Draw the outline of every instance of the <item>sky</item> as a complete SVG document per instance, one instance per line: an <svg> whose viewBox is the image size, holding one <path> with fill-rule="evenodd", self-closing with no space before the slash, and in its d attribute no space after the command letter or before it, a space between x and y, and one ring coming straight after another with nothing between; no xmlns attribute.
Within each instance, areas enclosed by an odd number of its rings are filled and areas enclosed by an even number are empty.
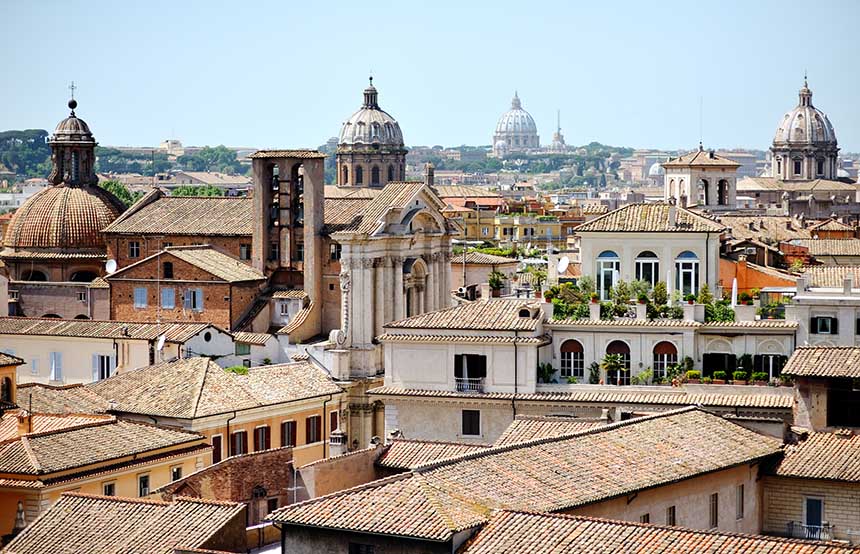
<svg viewBox="0 0 860 554"><path fill-rule="evenodd" d="M843 151L860 151L860 0L595 2L422 1L180 1L112 2L97 0L0 0L0 49L4 75L0 93L0 129L51 128L68 113L69 82L76 82L77 114L87 121L101 145L151 146L172 137L186 144L292 148L317 146L339 133L341 124L360 106L368 76L372 71L381 106L400 122L407 145L489 145L497 119L508 108L515 89L536 122L543 144L550 144L558 109L567 144L603 143L625 147L694 148L702 137L706 147L768 148L782 114L797 104L797 92L807 70L814 104L829 115Z"/></svg>

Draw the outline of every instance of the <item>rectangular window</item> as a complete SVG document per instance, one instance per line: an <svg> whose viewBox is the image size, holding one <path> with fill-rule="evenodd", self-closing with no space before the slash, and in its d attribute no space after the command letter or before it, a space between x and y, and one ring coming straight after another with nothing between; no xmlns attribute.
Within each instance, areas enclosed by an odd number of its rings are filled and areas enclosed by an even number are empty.
<svg viewBox="0 0 860 554"><path fill-rule="evenodd" d="M348 554L374 554L375 550L373 545L354 543L350 542L348 546Z"/></svg>
<svg viewBox="0 0 860 554"><path fill-rule="evenodd" d="M339 423L339 415L337 411L331 411L330 414L330 433L335 431L338 427Z"/></svg>
<svg viewBox="0 0 860 554"><path fill-rule="evenodd" d="M824 161L822 160L817 160L816 165L816 174L819 175L823 175L824 173Z"/></svg>
<svg viewBox="0 0 860 554"><path fill-rule="evenodd" d="M855 427L860 426L860 381L849 379L830 379L828 384L826 414L828 427Z"/></svg>
<svg viewBox="0 0 860 554"><path fill-rule="evenodd" d="M161 291L161 307L164 309L175 309L175 288L163 288Z"/></svg>
<svg viewBox="0 0 860 554"><path fill-rule="evenodd" d="M838 320L834 317L812 317L810 320L810 334L838 334Z"/></svg>
<svg viewBox="0 0 860 554"><path fill-rule="evenodd" d="M163 242L162 247L164 249L169 248L173 246L173 243L171 242Z"/></svg>
<svg viewBox="0 0 860 554"><path fill-rule="evenodd" d="M134 307L139 309L147 307L147 296L148 296L146 287L134 287Z"/></svg>
<svg viewBox="0 0 860 554"><path fill-rule="evenodd" d="M800 160L795 160L794 163L794 175L801 175L802 171L802 165Z"/></svg>
<svg viewBox="0 0 860 554"><path fill-rule="evenodd" d="M487 227L482 227L482 236L487 237L485 236L489 236L489 228Z"/></svg>
<svg viewBox="0 0 860 554"><path fill-rule="evenodd" d="M104 483L103 486L103 495L106 496L116 496L115 485L114 481L109 483Z"/></svg>
<svg viewBox="0 0 860 554"><path fill-rule="evenodd" d="M39 375L39 368L38 359L34 358L31 361L31 375Z"/></svg>
<svg viewBox="0 0 860 554"><path fill-rule="evenodd" d="M650 523L650 513L646 513L641 515L639 519L641 524L642 523Z"/></svg>
<svg viewBox="0 0 860 554"><path fill-rule="evenodd" d="M281 423L281 447L290 446L296 446L296 421L285 421Z"/></svg>
<svg viewBox="0 0 860 554"><path fill-rule="evenodd" d="M278 498L269 498L267 501L267 513L271 513L278 509L279 501L278 503Z"/></svg>
<svg viewBox="0 0 860 554"><path fill-rule="evenodd" d="M182 478L182 466L175 466L170 469L171 475L171 481L176 481Z"/></svg>
<svg viewBox="0 0 860 554"><path fill-rule="evenodd" d="M710 495L709 502L709 528L717 528L719 524L719 497L718 493L714 493Z"/></svg>
<svg viewBox="0 0 860 554"><path fill-rule="evenodd" d="M289 315L289 303L285 301L283 301L279 303L279 308L280 314L283 318Z"/></svg>
<svg viewBox="0 0 860 554"><path fill-rule="evenodd" d="M303 261L304 259L304 244L300 242L296 244L296 260L299 261Z"/></svg>
<svg viewBox="0 0 860 554"><path fill-rule="evenodd" d="M251 244L241 244L239 249L240 255L240 260L251 260Z"/></svg>
<svg viewBox="0 0 860 554"><path fill-rule="evenodd" d="M62 364L62 352L50 352L50 365L51 363L50 379L53 381L63 381Z"/></svg>
<svg viewBox="0 0 860 554"><path fill-rule="evenodd" d="M461 434L464 436L480 436L481 432L480 425L480 410L462 410L462 425Z"/></svg>
<svg viewBox="0 0 860 554"><path fill-rule="evenodd" d="M221 461L222 457L222 435L214 435L212 438L212 447L213 445L212 460L213 464Z"/></svg>
<svg viewBox="0 0 860 554"><path fill-rule="evenodd" d="M807 497L804 500L804 524L806 528L805 538L816 539L822 539L821 532L824 520L823 517L823 499L819 498Z"/></svg>
<svg viewBox="0 0 860 554"><path fill-rule="evenodd" d="M459 392L483 392L483 382L487 374L487 358L485 355L465 354L459 354L454 356L455 383Z"/></svg>
<svg viewBox="0 0 860 554"><path fill-rule="evenodd" d="M77 295L78 301L85 303L87 302L87 292L85 291L83 292L78 292Z"/></svg>
<svg viewBox="0 0 860 554"><path fill-rule="evenodd" d="M744 519L744 486L745 485L741 484L736 487L736 519Z"/></svg>
<svg viewBox="0 0 860 554"><path fill-rule="evenodd" d="M250 355L251 349L251 345L247 343L237 342L235 344L235 355L240 356Z"/></svg>
<svg viewBox="0 0 860 554"><path fill-rule="evenodd" d="M245 430L232 433L230 443L230 456L248 453L248 447L247 434Z"/></svg>
<svg viewBox="0 0 860 554"><path fill-rule="evenodd" d="M312 416L307 418L306 419L306 444L312 444L322 440L322 420L321 416Z"/></svg>
<svg viewBox="0 0 860 554"><path fill-rule="evenodd" d="M254 451L268 450L271 447L270 440L270 428L266 425L261 427L257 427L254 431Z"/></svg>
<svg viewBox="0 0 860 554"><path fill-rule="evenodd" d="M137 241L129 241L128 246L128 258L136 258L140 256L140 243Z"/></svg>
<svg viewBox="0 0 860 554"><path fill-rule="evenodd" d="M93 382L109 378L112 374L115 366L113 356L107 355L93 354L92 363L92 372Z"/></svg>
<svg viewBox="0 0 860 554"><path fill-rule="evenodd" d="M666 509L666 525L671 526L676 526L676 509L674 505L670 506Z"/></svg>
<svg viewBox="0 0 860 554"><path fill-rule="evenodd" d="M148 496L150 488L150 479L149 475L138 475L138 493L139 497L143 497Z"/></svg>
<svg viewBox="0 0 860 554"><path fill-rule="evenodd" d="M332 242L330 245L330 260L335 261L340 260L342 255L342 248L341 244Z"/></svg>
<svg viewBox="0 0 860 554"><path fill-rule="evenodd" d="M196 289L187 289L184 296L184 308L199 312L203 312L203 289L198 288Z"/></svg>

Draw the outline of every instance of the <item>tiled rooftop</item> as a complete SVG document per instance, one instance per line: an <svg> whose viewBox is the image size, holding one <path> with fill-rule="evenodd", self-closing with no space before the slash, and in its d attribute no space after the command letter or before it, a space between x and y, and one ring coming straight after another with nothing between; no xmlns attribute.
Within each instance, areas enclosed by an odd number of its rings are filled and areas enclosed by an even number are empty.
<svg viewBox="0 0 860 554"><path fill-rule="evenodd" d="M79 413L97 414L107 412L110 406L108 400L96 394L83 385L54 386L30 383L28 384L19 384L17 388L17 399L21 406L25 406L35 412L56 414Z"/></svg>
<svg viewBox="0 0 860 554"><path fill-rule="evenodd" d="M130 413L189 419L282 403L343 392L326 373L309 362L299 362L250 368L247 375L239 375L226 371L207 358L198 357L164 363L119 373L107 379L86 386L86 388L106 399L113 399L116 403L115 411Z"/></svg>
<svg viewBox="0 0 860 554"><path fill-rule="evenodd" d="M0 367L13 365L16 366L24 364L24 360L15 356L1 352L0 353Z"/></svg>
<svg viewBox="0 0 860 554"><path fill-rule="evenodd" d="M785 448L785 455L775 473L780 476L855 482L860 482L860 437L850 432L822 433L810 433L806 439Z"/></svg>
<svg viewBox="0 0 860 554"><path fill-rule="evenodd" d="M459 457L423 466L411 472L280 509L270 516L273 521L289 524L442 540L450 539L457 531L484 523L490 510L499 508L540 511L558 511L605 500L771 457L781 452L780 441L754 432L697 408L690 408L643 417L566 435L465 453Z"/></svg>
<svg viewBox="0 0 860 554"><path fill-rule="evenodd" d="M32 523L2 551L6 554L79 554L83 552L90 554L143 553L152 554L173 554L175 549L190 549L210 545L226 525L238 517L244 520L242 504L181 498L172 502L66 493L45 513Z"/></svg>
<svg viewBox="0 0 860 554"><path fill-rule="evenodd" d="M267 333L239 332L233 332L234 341L242 343L260 346L264 346L273 336Z"/></svg>
<svg viewBox="0 0 860 554"><path fill-rule="evenodd" d="M514 444L545 438L562 436L594 428L608 423L600 420L559 416L528 416L518 415L497 440L493 445L500 446Z"/></svg>
<svg viewBox="0 0 860 554"><path fill-rule="evenodd" d="M807 239L813 237L809 227L804 227L804 222L796 217L763 215L757 216L720 215L719 219L722 224L731 229L731 235L737 239L757 239L768 238L778 241L782 241L794 239Z"/></svg>
<svg viewBox="0 0 860 554"><path fill-rule="evenodd" d="M851 554L860 552L860 548L837 543L718 532L593 518L589 517L502 511L494 514L489 523L461 549L461 554L515 554L527 552L531 554L697 554L709 553L732 554Z"/></svg>
<svg viewBox="0 0 860 554"><path fill-rule="evenodd" d="M712 151L700 149L684 154L678 157L662 163L663 167L667 168L707 166L712 167L732 167L736 168L741 166L741 164L728 158L718 155Z"/></svg>
<svg viewBox="0 0 860 554"><path fill-rule="evenodd" d="M104 233L131 234L248 236L252 235L253 211L253 199L246 197L201 197L163 196L144 204L143 199L130 208L126 213L104 229Z"/></svg>
<svg viewBox="0 0 860 554"><path fill-rule="evenodd" d="M30 433L8 441L0 445L0 473L24 475L42 475L84 467L93 464L181 445L193 446L202 445L203 437L195 433L143 423L111 419L86 422L78 426L55 429L48 431Z"/></svg>
<svg viewBox="0 0 860 554"><path fill-rule="evenodd" d="M860 378L860 347L846 346L800 346L794 352L783 369L783 374L806 377L839 378Z"/></svg>
<svg viewBox="0 0 860 554"><path fill-rule="evenodd" d="M860 239L850 239L802 239L792 240L791 244L808 248L811 256L860 256Z"/></svg>
<svg viewBox="0 0 860 554"><path fill-rule="evenodd" d="M805 192L838 192L842 194L854 194L858 188L856 184L823 179L805 180L783 180L770 177L745 177L737 181L737 190L740 195L752 192L774 191Z"/></svg>
<svg viewBox="0 0 860 554"><path fill-rule="evenodd" d="M814 224L809 227L811 231L827 231L854 232L856 228L832 218L829 218L825 220Z"/></svg>
<svg viewBox="0 0 860 554"><path fill-rule="evenodd" d="M125 267L107 277L108 281L121 277L131 269L155 259L174 257L202 270L219 279L232 283L236 282L261 281L267 279L263 273L247 264L220 251L211 247L203 245L183 246L169 247L140 261Z"/></svg>
<svg viewBox="0 0 860 554"><path fill-rule="evenodd" d="M480 344L516 344L520 345L525 344L550 344L552 341L550 335L545 335L534 337L497 336L484 334L478 335L433 335L421 333L412 334L392 333L385 333L376 337L378 341L385 342L410 342L433 343L457 343Z"/></svg>
<svg viewBox="0 0 860 554"><path fill-rule="evenodd" d="M676 220L675 225L669 225L669 216L670 204L661 202L632 204L619 208L575 227L575 233L590 232L687 232L695 233L710 232L720 232L724 230L725 226L713 220L681 207L676 207Z"/></svg>
<svg viewBox="0 0 860 554"><path fill-rule="evenodd" d="M290 158L313 159L324 159L327 155L316 150L306 149L282 149L280 150L261 150L247 156L252 159L259 158Z"/></svg>
<svg viewBox="0 0 860 554"><path fill-rule="evenodd" d="M106 415L79 413L63 413L59 414L39 413L32 413L28 422L25 418L26 433L40 433L47 432L112 420L112 416ZM4 412L0 418L0 442L18 438L19 416L26 417L26 411L19 409Z"/></svg>
<svg viewBox="0 0 860 554"><path fill-rule="evenodd" d="M432 329L465 330L532 331L536 330L542 313L539 309L533 310L535 317L520 317L519 313L521 309L530 306L529 301L522 299L496 299L464 303L454 307L429 312L386 324L385 329Z"/></svg>
<svg viewBox="0 0 860 554"><path fill-rule="evenodd" d="M653 406L674 406L700 405L706 407L727 407L790 410L793 406L792 395L772 394L738 394L722 393L702 394L664 387L648 387L653 390L624 391L622 386L618 391L577 389L573 388L568 391L538 392L526 394L500 393L464 393L442 390L412 389L390 386L384 386L368 390L370 395L391 396L452 398L478 398L492 400L510 400L544 402L568 403L627 404Z"/></svg>
<svg viewBox="0 0 860 554"><path fill-rule="evenodd" d="M860 286L860 266L854 265L845 265L831 266L820 265L804 267L803 276L807 278L809 286L813 287L834 288L842 288L844 279L848 274L853 276L854 287Z"/></svg>
<svg viewBox="0 0 860 554"><path fill-rule="evenodd" d="M510 258L473 251L471 251L466 253L465 262L467 264L480 265L488 265L492 266L508 264L517 264L518 260L514 258ZM463 254L461 253L452 258L450 263L453 265L456 264L463 264Z"/></svg>
<svg viewBox="0 0 860 554"><path fill-rule="evenodd" d="M396 439L386 446L385 451L375 464L386 469L405 470L410 470L429 463L436 462L469 453L487 449L490 445L482 445L448 442L402 439Z"/></svg>
<svg viewBox="0 0 860 554"><path fill-rule="evenodd" d="M155 340L164 334L167 342L184 343L212 325L208 323L167 322L163 323L150 323L90 320L66 320L50 318L1 317L0 322L0 335L9 334L40 336L55 336L87 338Z"/></svg>

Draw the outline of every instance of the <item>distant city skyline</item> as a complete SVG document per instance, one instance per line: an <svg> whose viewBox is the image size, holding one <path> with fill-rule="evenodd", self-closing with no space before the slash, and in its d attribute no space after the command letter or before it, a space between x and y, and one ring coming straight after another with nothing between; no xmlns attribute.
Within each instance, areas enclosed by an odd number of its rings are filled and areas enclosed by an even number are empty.
<svg viewBox="0 0 860 554"><path fill-rule="evenodd" d="M371 70L381 106L399 121L407 145L490 145L497 118L508 109L515 90L537 123L541 144L549 145L556 126L556 110L561 110L561 126L568 144L601 143L642 148L694 149L701 137L706 147L768 149L781 116L795 105L807 70L814 104L829 114L842 151L860 151L860 109L856 102L860 73L855 67L860 48L853 39L860 16L860 2L829 0L810 5L803 2L726 2L718 6L671 2L652 5L630 2L572 5L561 3L416 3L376 2L371 13L362 4L335 2L321 10L310 4L211 2L123 4L55 0L44 2L5 2L0 9L0 41L7 78L0 95L1 129L48 128L67 115L68 82L77 83L78 114L90 123L97 140L104 145L152 146L170 137L187 144L268 147L316 147L338 133L342 123L359 105Z"/></svg>

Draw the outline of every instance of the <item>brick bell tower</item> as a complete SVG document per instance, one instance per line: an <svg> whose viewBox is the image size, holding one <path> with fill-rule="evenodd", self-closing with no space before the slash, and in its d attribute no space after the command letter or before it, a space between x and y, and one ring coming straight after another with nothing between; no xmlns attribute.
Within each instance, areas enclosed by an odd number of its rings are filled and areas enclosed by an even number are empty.
<svg viewBox="0 0 860 554"><path fill-rule="evenodd" d="M252 264L269 278L269 284L305 290L314 307L312 316L316 322L315 326L320 327L322 275L322 231L324 220L324 162L326 155L314 150L265 150L251 155L253 167L253 191L254 213L252 249Z"/></svg>

